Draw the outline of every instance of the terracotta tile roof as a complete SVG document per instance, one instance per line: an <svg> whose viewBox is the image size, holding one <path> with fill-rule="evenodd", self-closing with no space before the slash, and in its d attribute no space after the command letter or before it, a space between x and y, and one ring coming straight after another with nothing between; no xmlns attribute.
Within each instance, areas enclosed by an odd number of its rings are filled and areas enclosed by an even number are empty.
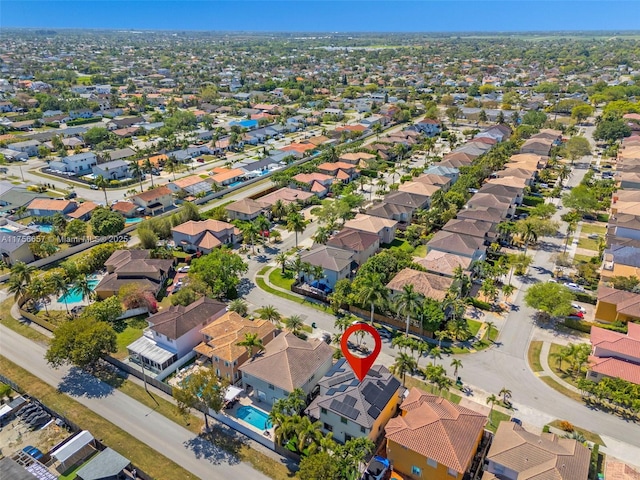
<svg viewBox="0 0 640 480"><path fill-rule="evenodd" d="M640 364L630 362L623 359L608 357L600 358L602 357L589 356L589 370L593 371L602 375L614 378L619 378L628 382L640 385Z"/></svg>
<svg viewBox="0 0 640 480"><path fill-rule="evenodd" d="M336 178L339 180L348 180L350 177L350 175L343 170L341 169L339 170L338 170L336 174Z"/></svg>
<svg viewBox="0 0 640 480"><path fill-rule="evenodd" d="M379 238L377 234L355 230L348 228L344 228L325 243L327 245L339 248L343 248L357 252L365 251L377 242L379 242Z"/></svg>
<svg viewBox="0 0 640 480"><path fill-rule="evenodd" d="M342 131L363 132L366 130L366 127L362 125L345 125L343 126L339 126L334 130L338 132Z"/></svg>
<svg viewBox="0 0 640 480"><path fill-rule="evenodd" d="M640 294L614 289L603 285L598 288L598 301L615 305L617 313L640 318Z"/></svg>
<svg viewBox="0 0 640 480"><path fill-rule="evenodd" d="M279 335L265 347L264 351L249 362L239 368L244 373L260 379L288 392L303 386L319 368L333 356L334 349L318 338L307 341L301 339L290 333L284 333Z"/></svg>
<svg viewBox="0 0 640 480"><path fill-rule="evenodd" d="M225 171L222 171L213 176L212 179L213 181L218 183L226 181L234 178L243 176L246 173L240 169L225 169Z"/></svg>
<svg viewBox="0 0 640 480"><path fill-rule="evenodd" d="M356 217L344 223L344 227L377 234L385 228L392 228L396 227L398 222L391 220L364 214L357 214Z"/></svg>
<svg viewBox="0 0 640 480"><path fill-rule="evenodd" d="M190 220L173 228L172 231L191 236L198 235L206 231L213 232L222 232L229 229L234 229L233 225L226 222L210 219L199 221Z"/></svg>
<svg viewBox="0 0 640 480"><path fill-rule="evenodd" d="M591 344L596 348L600 348L629 357L636 358L640 363L640 324L628 322L628 334L620 333L594 326L591 329Z"/></svg>
<svg viewBox="0 0 640 480"><path fill-rule="evenodd" d="M427 270L442 275L453 276L455 270L459 265L464 270L468 269L471 263L471 258L434 250L430 250L424 258L418 257L413 257L413 262L423 267Z"/></svg>
<svg viewBox="0 0 640 480"><path fill-rule="evenodd" d="M208 325L200 331L202 335L211 338L194 347L195 351L210 358L217 357L227 361L232 362L238 359L246 353L246 348L236 344L242 341L247 333L258 334L258 337L263 340L263 344L266 345L276 331L275 327L269 322L265 320L250 320L242 317L234 312L227 312Z"/></svg>
<svg viewBox="0 0 640 480"><path fill-rule="evenodd" d="M151 190L148 190L139 194L133 196L132 198L138 198L144 201L149 202L157 199L163 196L172 194L171 190L166 186L162 186Z"/></svg>
<svg viewBox="0 0 640 480"><path fill-rule="evenodd" d="M375 155L369 153L363 152L352 152L348 153L340 154L339 160L350 163L356 164L363 160L370 160L375 158Z"/></svg>
<svg viewBox="0 0 640 480"><path fill-rule="evenodd" d="M606 461L605 474L605 478L608 480L640 480L640 472L627 465L620 461L607 457Z"/></svg>
<svg viewBox="0 0 640 480"><path fill-rule="evenodd" d="M35 198L28 204L28 209L35 210L35 209L42 210L56 211L61 212L68 208L71 205L76 203L71 201L65 200L59 200L44 198Z"/></svg>
<svg viewBox="0 0 640 480"><path fill-rule="evenodd" d="M247 197L241 200L235 202L224 207L229 211L231 211L251 215L265 210L268 206L262 202L251 199Z"/></svg>
<svg viewBox="0 0 640 480"><path fill-rule="evenodd" d="M356 167L352 164L344 162L339 161L337 162L326 162L321 164L317 166L317 170L324 171L334 172L338 170L353 171Z"/></svg>
<svg viewBox="0 0 640 480"><path fill-rule="evenodd" d="M204 326L216 319L225 313L227 305L221 302L206 297L202 297L186 307L182 306L172 306L152 316L147 319L153 330L166 336L171 339L177 339L197 326Z"/></svg>
<svg viewBox="0 0 640 480"><path fill-rule="evenodd" d="M447 185L451 183L451 178L442 175L432 174L424 174L415 178L414 181L422 183L435 185L439 186L443 186Z"/></svg>
<svg viewBox="0 0 640 480"><path fill-rule="evenodd" d="M75 211L68 214L69 218L78 219L83 216L89 213L98 208L98 205L90 201L88 201L81 204Z"/></svg>
<svg viewBox="0 0 640 480"><path fill-rule="evenodd" d="M404 183L399 186L398 190L405 192L414 193L425 196L430 197L435 193L440 190L441 190L441 186L421 182L417 181L410 181Z"/></svg>
<svg viewBox="0 0 640 480"><path fill-rule="evenodd" d="M434 460L460 473L464 473L468 468L472 459L476 452L477 441L482 432L487 421L486 416L461 406L454 404L443 398L428 394L416 388L412 388L402 405L403 415L391 419L385 428L385 434L386 438L423 456Z"/></svg>
<svg viewBox="0 0 640 480"><path fill-rule="evenodd" d="M274 204L279 200L286 204L295 202L297 201L304 202L316 196L313 193L287 187L284 187L280 189L259 198L258 201L265 203L268 207Z"/></svg>
<svg viewBox="0 0 640 480"><path fill-rule="evenodd" d="M394 291L402 291L403 287L409 284L414 286L415 291L428 298L432 298L438 300L444 299L453 281L452 278L421 271L405 268L396 274L396 276L388 283L386 287Z"/></svg>
<svg viewBox="0 0 640 480"><path fill-rule="evenodd" d="M520 188L525 188L527 185L527 179L519 177L511 176L505 176L507 177L496 178L492 178L485 183L517 187Z"/></svg>
<svg viewBox="0 0 640 480"><path fill-rule="evenodd" d="M197 243L198 246L204 249L212 249L222 245L222 242L210 232L208 230Z"/></svg>
<svg viewBox="0 0 640 480"><path fill-rule="evenodd" d="M516 472L518 480L585 480L588 475L590 455L590 450L573 439L560 438L552 434L543 434L539 436L526 431L520 426L512 422L501 422L494 437L487 459Z"/></svg>
<svg viewBox="0 0 640 480"><path fill-rule="evenodd" d="M294 151L298 152L303 153L309 150L316 148L316 146L312 144L293 143L291 144L286 146L282 148L279 149L282 151Z"/></svg>
<svg viewBox="0 0 640 480"><path fill-rule="evenodd" d="M111 209L118 212L123 213L128 213L132 211L133 209L137 208L136 205L131 202L123 201L121 201L111 205Z"/></svg>
<svg viewBox="0 0 640 480"><path fill-rule="evenodd" d="M312 173L300 173L294 176L293 179L299 182L310 184L316 181L321 182L325 182L332 181L333 177L329 175L324 174L317 172Z"/></svg>
<svg viewBox="0 0 640 480"><path fill-rule="evenodd" d="M185 188L202 182L206 182L211 179L206 178L202 178L198 175L190 175L192 176L185 177L172 182L175 185L180 188Z"/></svg>
<svg viewBox="0 0 640 480"><path fill-rule="evenodd" d="M310 190L311 192L318 193L326 192L328 189L326 186L321 183L317 181L314 181Z"/></svg>

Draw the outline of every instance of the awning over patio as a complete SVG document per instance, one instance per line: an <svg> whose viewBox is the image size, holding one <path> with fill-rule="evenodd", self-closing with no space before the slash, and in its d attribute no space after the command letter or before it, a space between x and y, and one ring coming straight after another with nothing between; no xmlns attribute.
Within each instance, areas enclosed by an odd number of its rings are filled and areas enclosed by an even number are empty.
<svg viewBox="0 0 640 480"><path fill-rule="evenodd" d="M127 346L127 349L137 355L139 355L145 358L149 361L157 363L158 365L162 365L170 360L174 357L175 353L169 351L159 346L154 342L146 337L143 336Z"/></svg>
<svg viewBox="0 0 640 480"><path fill-rule="evenodd" d="M51 456L64 465L64 462L77 453L87 445L93 442L94 438L89 431L82 431L69 441L62 446L51 452Z"/></svg>
<svg viewBox="0 0 640 480"><path fill-rule="evenodd" d="M226 391L225 393L225 397L224 398L225 402L230 402L234 400L243 391L242 388L235 387L233 386L229 386Z"/></svg>

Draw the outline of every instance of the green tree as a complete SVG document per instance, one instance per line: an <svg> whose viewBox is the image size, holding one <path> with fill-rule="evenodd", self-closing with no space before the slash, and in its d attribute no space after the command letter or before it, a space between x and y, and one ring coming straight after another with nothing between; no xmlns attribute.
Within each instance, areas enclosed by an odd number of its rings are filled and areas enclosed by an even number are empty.
<svg viewBox="0 0 640 480"><path fill-rule="evenodd" d="M382 282L382 275L371 273L369 274L358 278L355 286L354 287L358 301L363 305L370 304L370 322L373 326L375 305L382 306L387 300L390 292Z"/></svg>
<svg viewBox="0 0 640 480"><path fill-rule="evenodd" d="M529 125L540 128L546 123L547 119L547 115L539 111L531 110L523 115L522 120L522 124Z"/></svg>
<svg viewBox="0 0 640 480"><path fill-rule="evenodd" d="M92 318L98 321L113 324L122 315L123 311L122 305L118 296L113 296L103 300L92 304L86 307L82 314L82 317Z"/></svg>
<svg viewBox="0 0 640 480"><path fill-rule="evenodd" d="M416 313L421 305L424 297L415 290L412 284L403 285L403 289L396 299L395 304L396 311L400 314L406 315L406 328L405 335L408 336L409 334L410 319L411 315Z"/></svg>
<svg viewBox="0 0 640 480"><path fill-rule="evenodd" d="M207 368L198 370L189 376L189 381L181 383L181 387L173 387L172 394L177 403L178 411L187 417L190 408L205 407L200 410L203 412L207 430L209 428L207 411L210 409L217 413L221 410L224 404L224 396L228 385L225 381L219 378L211 368Z"/></svg>
<svg viewBox="0 0 640 480"><path fill-rule="evenodd" d="M256 310L256 314L257 313L261 319L267 320L275 324L279 323L282 317L278 310L272 305L267 305Z"/></svg>
<svg viewBox="0 0 640 480"><path fill-rule="evenodd" d="M107 236L116 235L123 230L125 223L124 217L117 212L113 212L107 208L99 207L94 210L91 219L91 225L93 234L97 236Z"/></svg>
<svg viewBox="0 0 640 480"><path fill-rule="evenodd" d="M103 190L104 195L105 199L105 207L109 206L108 205L108 200L107 196L106 189L109 185L109 181L103 176L99 175L94 179L94 183L98 188Z"/></svg>
<svg viewBox="0 0 640 480"><path fill-rule="evenodd" d="M238 315L245 316L248 311L248 304L245 300L241 299L235 299L230 302L228 306L228 310L237 313Z"/></svg>
<svg viewBox="0 0 640 480"><path fill-rule="evenodd" d="M532 285L527 291L524 299L527 306L546 313L552 317L565 316L570 314L572 310L571 304L574 298L574 296L568 288L561 284L550 282L542 282Z"/></svg>
<svg viewBox="0 0 640 480"><path fill-rule="evenodd" d="M315 454L303 457L300 463L300 467L297 475L300 480L343 480L339 464L335 461L334 457L327 452L320 452Z"/></svg>
<svg viewBox="0 0 640 480"><path fill-rule="evenodd" d="M246 332L244 339L235 345L245 347L249 356L249 357L253 358L254 355L264 350L264 345L262 340L257 333Z"/></svg>
<svg viewBox="0 0 640 480"><path fill-rule="evenodd" d="M498 401L498 398L493 394L491 394L486 400L486 404L491 406L490 407L490 412L488 416L490 422L493 426L492 412L495 405Z"/></svg>
<svg viewBox="0 0 640 480"><path fill-rule="evenodd" d="M90 318L83 317L72 321L64 322L56 328L48 350L45 355L47 362L55 368L67 364L71 364L83 368L93 368L102 356L117 351L116 333L109 324Z"/></svg>
<svg viewBox="0 0 640 480"><path fill-rule="evenodd" d="M295 247L298 248L298 233L302 233L306 228L307 223L303 216L298 212L292 212L287 215L286 220L286 227L289 232L295 232Z"/></svg>
<svg viewBox="0 0 640 480"><path fill-rule="evenodd" d="M394 363L390 369L391 373L401 378L404 386L407 373L411 374L415 371L417 367L417 363L415 359L411 356L405 353L400 352L396 357Z"/></svg>
<svg viewBox="0 0 640 480"><path fill-rule="evenodd" d="M593 189L588 187L587 185L581 184L571 189L570 192L562 196L562 202L565 207L573 209L581 216L597 211L599 207L599 202Z"/></svg>
<svg viewBox="0 0 640 480"><path fill-rule="evenodd" d="M564 155L571 160L572 164L576 160L580 158L591 154L591 148L589 142L585 137L579 136L574 136L569 139L564 145L562 149Z"/></svg>
<svg viewBox="0 0 640 480"><path fill-rule="evenodd" d="M285 271L288 261L288 256L285 252L281 252L276 255L275 260L281 267L282 271L282 275L285 275Z"/></svg>
<svg viewBox="0 0 640 480"><path fill-rule="evenodd" d="M87 130L83 136L84 141L89 145L94 146L100 143L108 141L110 138L110 132L106 128L102 127L93 127Z"/></svg>
<svg viewBox="0 0 640 480"><path fill-rule="evenodd" d="M196 292L192 288L188 287L183 287L177 292L173 293L170 297L172 305L178 305L187 306L194 302L197 298Z"/></svg>
<svg viewBox="0 0 640 480"><path fill-rule="evenodd" d="M609 142L613 142L615 141L631 135L631 130L629 126L624 123L621 119L615 118L607 118L597 123L597 126L592 136L597 140L603 140Z"/></svg>
<svg viewBox="0 0 640 480"><path fill-rule="evenodd" d="M77 291L81 294L83 300L87 301L93 299L94 295L94 291L89 282L89 280L86 275L85 276L81 276L77 278L73 285L73 289Z"/></svg>
<svg viewBox="0 0 640 480"><path fill-rule="evenodd" d="M65 234L66 238L77 239L78 241L82 241L82 238L86 235L87 229L87 224L81 220L75 219L71 221L66 225Z"/></svg>
<svg viewBox="0 0 640 480"><path fill-rule="evenodd" d="M640 279L635 276L614 276L609 279L609 282L613 288L630 292L636 292L638 289L638 285L640 285Z"/></svg>
<svg viewBox="0 0 640 480"><path fill-rule="evenodd" d="M240 281L240 275L247 272L248 266L240 256L226 249L215 249L210 253L200 258L193 260L189 274L189 276L201 281L207 285L212 296L218 298L233 298L237 295L236 288Z"/></svg>
<svg viewBox="0 0 640 480"><path fill-rule="evenodd" d="M286 318L284 322L286 328L290 330L294 335L298 335L304 324L301 315L294 314Z"/></svg>
<svg viewBox="0 0 640 480"><path fill-rule="evenodd" d="M571 113L571 117L579 123L584 122L588 117L592 115L593 111L593 107L588 104L584 103L576 106L572 108Z"/></svg>
<svg viewBox="0 0 640 480"><path fill-rule="evenodd" d="M144 249L155 249L157 245L158 241L158 237L148 226L144 225L140 225L136 230L139 238L141 247Z"/></svg>
<svg viewBox="0 0 640 480"><path fill-rule="evenodd" d="M463 365L461 360L459 359L452 359L451 364L450 364L454 369L454 378L457 378L459 369L463 368Z"/></svg>

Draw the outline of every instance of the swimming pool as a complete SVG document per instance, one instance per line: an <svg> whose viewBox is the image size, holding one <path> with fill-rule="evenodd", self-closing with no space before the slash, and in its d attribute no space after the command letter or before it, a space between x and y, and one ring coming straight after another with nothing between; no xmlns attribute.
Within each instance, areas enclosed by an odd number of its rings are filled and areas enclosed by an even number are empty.
<svg viewBox="0 0 640 480"><path fill-rule="evenodd" d="M83 300L81 291L76 289L72 289L64 295L58 298L57 301L60 303L77 303ZM88 284L92 291L94 290L99 282L98 280L88 280Z"/></svg>
<svg viewBox="0 0 640 480"><path fill-rule="evenodd" d="M14 231L10 229L5 227L0 227L0 232L2 232L9 233Z"/></svg>
<svg viewBox="0 0 640 480"><path fill-rule="evenodd" d="M144 220L142 219L144 218L129 218L125 219L125 225L128 225L138 223Z"/></svg>
<svg viewBox="0 0 640 480"><path fill-rule="evenodd" d="M42 224L38 224L34 227L36 228L41 232L46 233L51 233L54 227L51 225Z"/></svg>
<svg viewBox="0 0 640 480"><path fill-rule="evenodd" d="M241 181L237 181L229 185L230 188L233 187L240 185L244 182Z"/></svg>
<svg viewBox="0 0 640 480"><path fill-rule="evenodd" d="M256 428L260 430L266 430L272 426L266 413L251 406L243 406L237 409L237 417L243 420Z"/></svg>

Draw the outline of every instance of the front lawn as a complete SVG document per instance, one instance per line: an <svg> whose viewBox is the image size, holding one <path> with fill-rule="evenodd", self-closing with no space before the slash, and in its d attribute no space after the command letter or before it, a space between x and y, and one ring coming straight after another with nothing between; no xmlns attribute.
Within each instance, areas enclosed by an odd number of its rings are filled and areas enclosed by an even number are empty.
<svg viewBox="0 0 640 480"><path fill-rule="evenodd" d="M590 260L592 256L577 254L575 255L574 256L574 264L576 264L580 262L588 263Z"/></svg>
<svg viewBox="0 0 640 480"><path fill-rule="evenodd" d="M596 234L604 236L606 233L606 228L607 227L596 224L587 224L583 223L581 227L581 233L584 233L588 235L591 234Z"/></svg>
<svg viewBox="0 0 640 480"><path fill-rule="evenodd" d="M550 347L548 362L551 369L557 376L566 382L576 387L577 387L577 381L568 370L569 370L569 363L566 361L560 362L559 357L561 351L563 346L558 344L552 343Z"/></svg>
<svg viewBox="0 0 640 480"><path fill-rule="evenodd" d="M540 355L543 343L542 341L531 341L528 352L528 362L530 366L534 372L542 372L543 370L540 360Z"/></svg>
<svg viewBox="0 0 640 480"><path fill-rule="evenodd" d="M440 393L434 385L427 383L419 379L412 376L407 375L405 379L405 386L409 389L415 387L421 390L434 395L438 395L452 402L452 403L459 404L461 400L461 396L452 393L448 390L442 390Z"/></svg>
<svg viewBox="0 0 640 480"><path fill-rule="evenodd" d="M495 433L501 421L510 421L511 416L502 412L493 409L489 416L489 421L486 426L487 430L489 430L494 433Z"/></svg>
<svg viewBox="0 0 640 480"><path fill-rule="evenodd" d="M578 248L580 248L594 251L594 253L598 253L598 245L599 241L596 239L591 239L584 236L579 239L578 244Z"/></svg>
<svg viewBox="0 0 640 480"><path fill-rule="evenodd" d="M574 425L574 431L579 433L583 435L587 441L604 446L605 446L604 442L600 436L594 433ZM558 429L562 430L561 425L561 420L555 420L551 422L550 421L549 425Z"/></svg>
<svg viewBox="0 0 640 480"><path fill-rule="evenodd" d="M421 244L416 247L413 253L415 257L422 257L422 258L426 257L427 251L427 246L423 244Z"/></svg>
<svg viewBox="0 0 640 480"><path fill-rule="evenodd" d="M467 325L468 325L471 336L476 336L482 324L482 322L474 321L476 320L467 319Z"/></svg>
<svg viewBox="0 0 640 480"><path fill-rule="evenodd" d="M121 360L125 358L128 354L126 347L134 341L142 336L144 328L147 328L148 324L145 320L146 316L137 316L125 320L124 323L126 325L123 330L117 333L117 341L118 351L112 355L116 358Z"/></svg>
<svg viewBox="0 0 640 480"><path fill-rule="evenodd" d="M291 271L286 271L284 276L282 275L282 271L280 267L276 268L270 273L269 278L270 283L280 288L287 290L291 290L291 286L295 281L294 275Z"/></svg>

